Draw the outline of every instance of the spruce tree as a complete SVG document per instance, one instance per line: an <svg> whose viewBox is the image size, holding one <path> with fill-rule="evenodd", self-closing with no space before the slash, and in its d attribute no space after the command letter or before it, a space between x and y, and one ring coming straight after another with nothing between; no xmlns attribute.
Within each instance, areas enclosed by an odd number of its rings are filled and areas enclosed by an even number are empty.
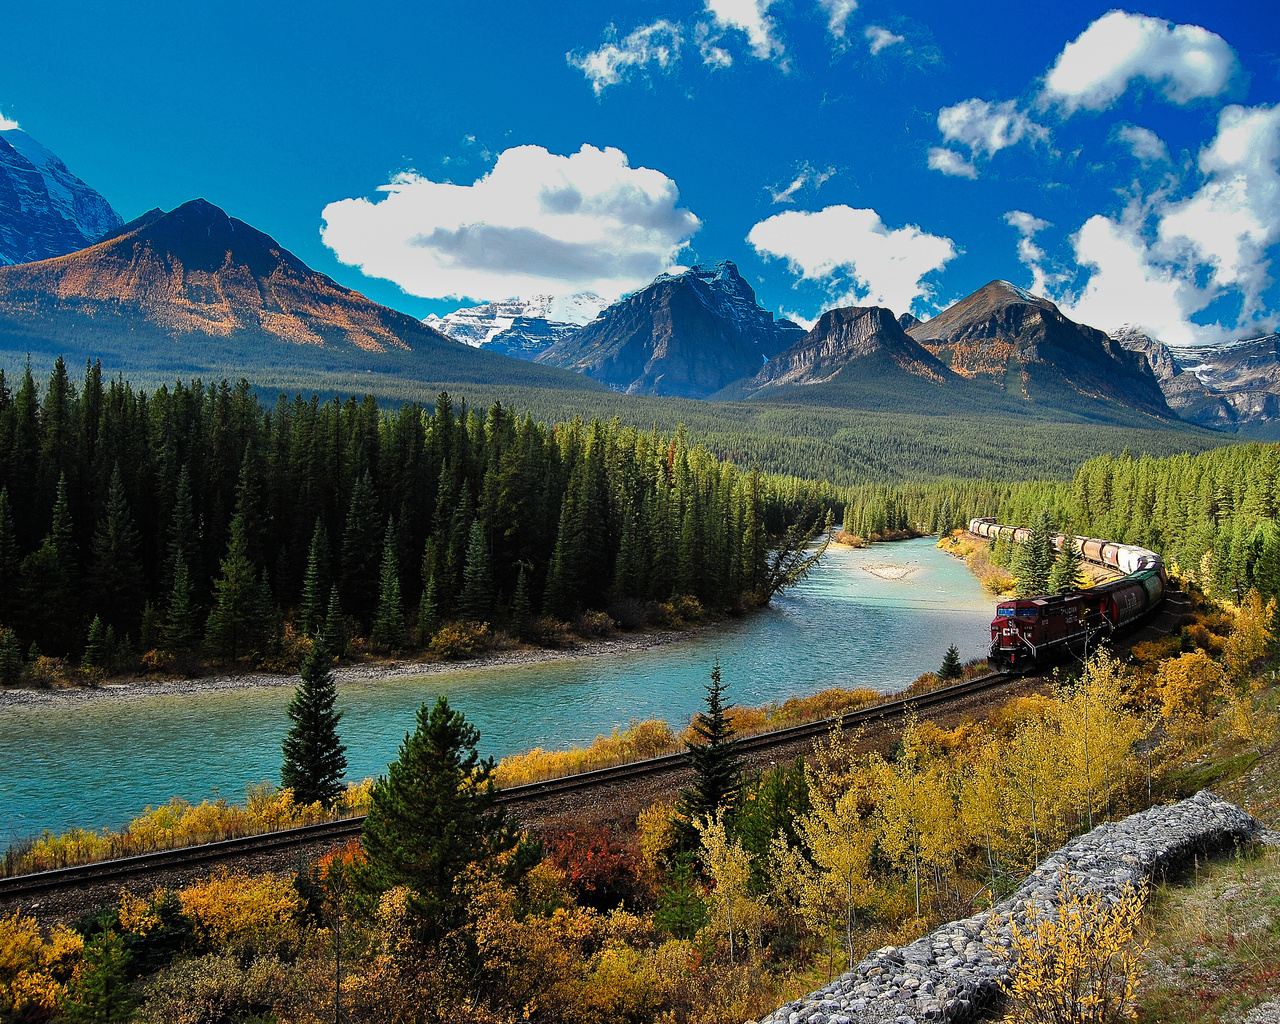
<svg viewBox="0 0 1280 1024"><path fill-rule="evenodd" d="M200 547L188 466L185 462L180 470L175 490L174 504L170 519L168 543L163 584L167 587L172 587L178 559L183 559L194 592L197 581L201 579L199 568L200 562Z"/></svg>
<svg viewBox="0 0 1280 1024"><path fill-rule="evenodd" d="M99 616L95 615L88 632L84 653L81 660L82 666L87 669L98 670L104 669L107 664L106 635L106 628Z"/></svg>
<svg viewBox="0 0 1280 1024"><path fill-rule="evenodd" d="M13 629L0 624L0 685L11 686L17 685L23 666L23 660L17 632Z"/></svg>
<svg viewBox="0 0 1280 1024"><path fill-rule="evenodd" d="M93 609L122 635L135 628L143 604L142 569L138 556L139 540L125 495L123 479L118 462L113 467L105 516L99 522L93 545L93 564L90 581Z"/></svg>
<svg viewBox="0 0 1280 1024"><path fill-rule="evenodd" d="M1017 546L1011 569L1017 581L1016 594L1020 597L1044 595L1050 591L1050 576L1054 561L1054 551L1052 545L1052 526L1048 511L1042 511L1037 517L1028 538Z"/></svg>
<svg viewBox="0 0 1280 1024"><path fill-rule="evenodd" d="M1068 534L1064 540L1051 569L1048 581L1048 591L1057 594L1067 593L1080 589L1085 579L1083 568L1083 555Z"/></svg>
<svg viewBox="0 0 1280 1024"><path fill-rule="evenodd" d="M464 586L460 603L460 610L466 619L480 622L489 621L492 617L493 595L493 584L492 569L483 525L480 519L475 519L471 525L464 577Z"/></svg>
<svg viewBox="0 0 1280 1024"><path fill-rule="evenodd" d="M375 614L379 593L377 533L379 520L373 482L367 470L353 489L343 536L341 585L344 608L367 627Z"/></svg>
<svg viewBox="0 0 1280 1024"><path fill-rule="evenodd" d="M0 585L0 622L10 626L14 625L21 596L11 582L19 578L20 560L8 487L0 487L0 580L9 581L8 585Z"/></svg>
<svg viewBox="0 0 1280 1024"><path fill-rule="evenodd" d="M939 678L945 681L957 679L963 675L963 670L957 646L953 643L948 649L945 654L938 673Z"/></svg>
<svg viewBox="0 0 1280 1024"><path fill-rule="evenodd" d="M513 634L519 639L523 640L529 637L533 617L531 604L527 565L521 564L512 606L512 617L511 622Z"/></svg>
<svg viewBox="0 0 1280 1024"><path fill-rule="evenodd" d="M540 852L521 847L519 832L497 803L492 777L495 766L493 758L481 759L476 748L481 734L441 696L432 709L424 703L417 713L415 732L406 735L398 756L372 788L370 808L363 827L362 844L369 863L362 880L366 888L376 893L404 883L413 892L411 910L428 932L439 938L465 920L467 894L458 891L457 884L471 864L490 864L502 853L518 850L502 867L509 882L526 873L540 858Z"/></svg>
<svg viewBox="0 0 1280 1024"><path fill-rule="evenodd" d="M438 630L440 625L439 609L436 588L435 575L428 578L419 606L418 627L419 644L423 647L427 646Z"/></svg>
<svg viewBox="0 0 1280 1024"><path fill-rule="evenodd" d="M129 969L132 957L122 936L109 928L85 944L82 964L68 984L61 1008L63 1017L70 1024L113 1024L131 1019L132 1003Z"/></svg>
<svg viewBox="0 0 1280 1024"><path fill-rule="evenodd" d="M305 635L315 635L322 629L325 617L327 596L329 590L328 571L328 540L322 521L317 518L310 545L299 606L298 623L300 631Z"/></svg>
<svg viewBox="0 0 1280 1024"><path fill-rule="evenodd" d="M337 657L343 656L347 653L348 639L346 624L341 608L338 588L336 584L331 587L328 607L322 636L323 642L327 650Z"/></svg>
<svg viewBox="0 0 1280 1024"><path fill-rule="evenodd" d="M716 661L704 698L706 709L695 718L692 728L701 741L689 744L688 757L694 777L692 787L681 794L683 808L691 820L714 815L717 809L729 802L737 793L741 774L740 756L734 736L735 730L728 716L734 705L725 701L726 686L722 682L720 664Z"/></svg>
<svg viewBox="0 0 1280 1024"><path fill-rule="evenodd" d="M372 643L394 649L404 647L404 616L400 586L398 561L395 550L395 536L394 521L389 519L385 536L381 566L378 611L371 637Z"/></svg>
<svg viewBox="0 0 1280 1024"><path fill-rule="evenodd" d="M57 576L46 585L63 620L78 618L78 608L79 602L74 585L77 560L67 487L67 481L65 472L60 476L57 486L50 535L50 540L57 557Z"/></svg>
<svg viewBox="0 0 1280 1024"><path fill-rule="evenodd" d="M173 567L173 584L168 603L163 632L163 638L167 650L174 652L192 648L198 640L199 626L199 609L195 603L191 576L184 556L179 549Z"/></svg>
<svg viewBox="0 0 1280 1024"><path fill-rule="evenodd" d="M206 642L213 655L226 659L236 659L257 640L262 623L260 617L262 612L257 574L248 554L248 543L243 516L237 515L232 519L227 553L221 563L221 573L214 585L214 605L209 617L206 633Z"/></svg>
<svg viewBox="0 0 1280 1024"><path fill-rule="evenodd" d="M343 713L335 711L336 688L328 654L322 641L316 640L304 659L300 671L300 681L287 712L291 724L282 746L283 760L281 772L282 787L293 789L295 803L310 804L318 801L328 808L343 790L343 779L347 766L344 745L340 743L337 728Z"/></svg>

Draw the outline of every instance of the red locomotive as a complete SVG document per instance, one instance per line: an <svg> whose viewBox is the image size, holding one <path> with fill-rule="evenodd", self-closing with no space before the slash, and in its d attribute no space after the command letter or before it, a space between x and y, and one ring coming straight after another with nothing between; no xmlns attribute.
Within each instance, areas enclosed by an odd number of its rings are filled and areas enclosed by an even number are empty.
<svg viewBox="0 0 1280 1024"><path fill-rule="evenodd" d="M1147 549L1084 537L1055 534L1052 539L1056 551L1065 543L1072 543L1085 559L1127 573L1123 577L1091 588L1058 595L1026 598L999 603L991 628L990 660L993 664L1030 669L1056 659L1066 651L1081 653L1091 642L1132 624L1149 614L1162 601L1168 582L1161 556ZM1022 542L1031 534L1027 529L1001 525L989 518L971 520L970 532L991 539L1003 537Z"/></svg>

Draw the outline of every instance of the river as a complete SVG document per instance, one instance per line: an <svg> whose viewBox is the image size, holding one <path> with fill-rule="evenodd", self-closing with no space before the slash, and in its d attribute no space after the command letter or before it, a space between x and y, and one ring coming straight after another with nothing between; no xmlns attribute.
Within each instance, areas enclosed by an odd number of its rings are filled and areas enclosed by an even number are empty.
<svg viewBox="0 0 1280 1024"><path fill-rule="evenodd" d="M419 705L443 694L482 731L482 752L499 757L539 746L549 749L589 743L596 735L653 716L681 729L698 709L708 675L717 658L732 701L753 706L834 686L896 690L938 665L948 645L956 643L964 659L985 655L993 603L961 561L939 552L929 538L857 550L833 546L809 578L763 611L708 629L685 640L641 652L353 683L339 689L340 733L347 746L350 779L380 774L395 755ZM246 784L277 778L291 686L283 686L0 709L0 846L50 829L120 827L144 808L177 796L196 801L217 795L242 800Z"/></svg>

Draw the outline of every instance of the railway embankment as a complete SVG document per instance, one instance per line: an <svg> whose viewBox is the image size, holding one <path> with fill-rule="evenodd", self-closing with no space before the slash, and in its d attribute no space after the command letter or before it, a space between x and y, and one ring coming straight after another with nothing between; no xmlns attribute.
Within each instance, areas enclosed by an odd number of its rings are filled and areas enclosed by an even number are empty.
<svg viewBox="0 0 1280 1024"><path fill-rule="evenodd" d="M914 1024L925 1021L957 1023L973 1019L996 1003L1009 973L1008 962L991 947L1009 948L1011 921L1025 927L1029 918L1028 903L1051 911L1059 897L1063 875L1069 876L1084 890L1117 897L1125 887L1179 872L1196 856L1208 856L1244 843L1280 846L1280 834L1271 831L1239 807L1206 790L1176 804L1156 807L1101 826L1075 839L1045 859L1011 896L984 913L943 925L908 946L880 948L830 984L763 1017L760 1024Z"/></svg>

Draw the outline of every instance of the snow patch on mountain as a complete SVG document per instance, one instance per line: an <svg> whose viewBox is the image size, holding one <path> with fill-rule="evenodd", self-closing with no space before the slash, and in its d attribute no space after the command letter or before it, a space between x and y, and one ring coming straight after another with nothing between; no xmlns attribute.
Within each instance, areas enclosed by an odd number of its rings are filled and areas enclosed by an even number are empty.
<svg viewBox="0 0 1280 1024"><path fill-rule="evenodd" d="M121 219L102 196L70 172L60 158L18 128L0 131L0 264L17 264L64 255L89 245L123 224Z"/></svg>
<svg viewBox="0 0 1280 1024"><path fill-rule="evenodd" d="M530 360L562 338L595 319L607 304L601 297L592 293L580 293L566 296L535 295L528 298L486 303L457 310L442 317L431 314L423 321L429 326L464 344Z"/></svg>

